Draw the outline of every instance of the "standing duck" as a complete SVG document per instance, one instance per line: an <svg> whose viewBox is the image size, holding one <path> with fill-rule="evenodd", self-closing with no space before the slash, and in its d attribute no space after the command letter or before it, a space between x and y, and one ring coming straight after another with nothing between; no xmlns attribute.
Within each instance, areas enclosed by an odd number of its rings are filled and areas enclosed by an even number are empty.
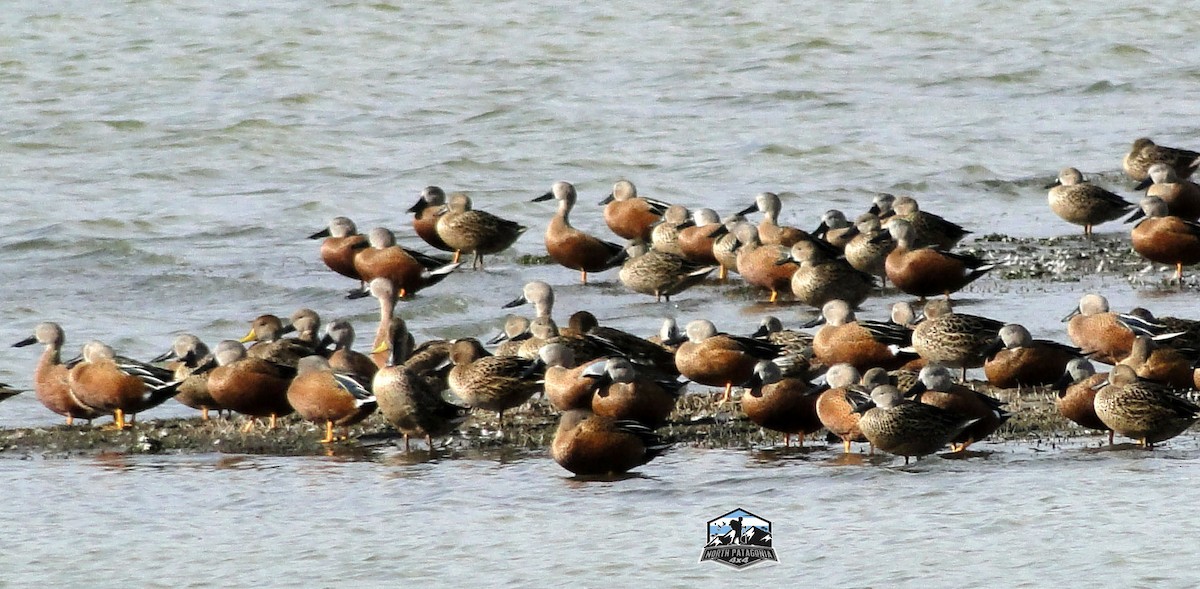
<svg viewBox="0 0 1200 589"><path fill-rule="evenodd" d="M56 322L42 322L35 327L34 334L14 344L13 347L23 347L39 343L44 345L44 350L40 357L34 372L33 381L36 398L48 409L66 418L66 424L71 426L76 418L90 421L103 413L81 405L70 395L69 376L69 368L61 362L61 349L65 341L64 331Z"/></svg>
<svg viewBox="0 0 1200 589"><path fill-rule="evenodd" d="M904 399L899 390L889 384L875 388L871 393L869 401L856 407L855 411L862 414L858 424L864 435L875 447L889 453L904 456L907 465L910 457L920 457L935 453L946 445L975 420L934 406Z"/></svg>
<svg viewBox="0 0 1200 589"><path fill-rule="evenodd" d="M1121 197L1094 184L1085 181L1081 173L1076 168L1065 168L1059 174L1055 182L1047 186L1049 206L1054 213L1067 222L1084 227L1084 235L1091 238L1093 225L1115 220L1128 213L1135 205Z"/></svg>
<svg viewBox="0 0 1200 589"><path fill-rule="evenodd" d="M769 302L776 303L780 291L790 292L792 276L799 266L789 260L780 264L780 260L788 256L790 247L777 244L766 244L760 241L758 229L748 223L739 223L733 231L739 245L736 255L736 267L738 272L748 284L771 291Z"/></svg>
<svg viewBox="0 0 1200 589"><path fill-rule="evenodd" d="M211 371L208 381L209 392L213 399L223 407L250 417L242 431L249 431L254 427L255 419L261 417L269 417L269 429L275 429L277 418L292 413L293 409L287 400L287 388L296 372L295 366L287 366L261 358L248 355L241 342L234 340L224 340L216 346L214 353L218 366Z"/></svg>
<svg viewBox="0 0 1200 589"><path fill-rule="evenodd" d="M174 340L169 351L151 360L151 362L174 361L173 372L173 380L180 382L175 399L186 406L201 411L201 419L207 421L210 409L219 412L223 409L211 396L208 390L207 381L211 370L217 366L216 359L207 346L197 336L190 334L180 334Z"/></svg>
<svg viewBox="0 0 1200 589"><path fill-rule="evenodd" d="M793 227L779 225L778 220L781 208L781 201L778 194L771 192L763 192L756 195L754 204L738 212L739 217L755 212L763 212L764 218L757 227L757 235L763 245L778 245L788 249L797 242L802 240L811 241L815 238L806 231Z"/></svg>
<svg viewBox="0 0 1200 589"><path fill-rule="evenodd" d="M359 234L353 221L343 216L333 217L326 229L309 236L310 239L323 239L320 250L322 260L328 268L341 275L357 280L362 281L358 271L355 267L354 260L357 252L367 240L366 236Z"/></svg>
<svg viewBox="0 0 1200 589"><path fill-rule="evenodd" d="M855 307L862 304L876 285L874 279L871 275L856 269L845 260L818 249L814 242L800 241L793 245L789 253L775 263L793 262L798 265L790 279L790 290L799 302L818 308L833 300L842 300Z"/></svg>
<svg viewBox="0 0 1200 589"><path fill-rule="evenodd" d="M693 225L688 209L681 205L673 204L665 211L661 222L654 226L651 233L651 246L653 250L680 256L684 256L679 241L680 230Z"/></svg>
<svg viewBox="0 0 1200 589"><path fill-rule="evenodd" d="M472 268L483 269L483 255L497 253L511 247L527 227L484 211L473 209L471 200L466 194L456 193L448 197L447 202L440 211L436 226L437 235L455 251L454 263L459 262L462 253L474 253Z"/></svg>
<svg viewBox="0 0 1200 589"><path fill-rule="evenodd" d="M880 277L886 286L887 275L885 266L887 255L895 248L895 243L891 238L890 233L882 229L879 218L875 214L866 213L857 218L853 234L844 249L844 255L847 262L856 269L874 276Z"/></svg>
<svg viewBox="0 0 1200 589"><path fill-rule="evenodd" d="M661 221L662 217L669 205L660 201L639 196L635 185L629 180L620 180L614 184L612 192L598 204L604 205L603 215L607 225L613 233L627 240L642 243L649 243L653 226Z"/></svg>
<svg viewBox="0 0 1200 589"><path fill-rule="evenodd" d="M398 290L398 297L404 298L424 288L438 283L461 265L455 262L447 263L443 260L400 247L396 244L394 232L382 227L378 227L368 231L368 246L361 248L355 258L355 266L362 280L367 282L380 277L390 279ZM361 291L351 293L350 298L358 298L368 294Z"/></svg>
<svg viewBox="0 0 1200 589"><path fill-rule="evenodd" d="M847 395L860 379L860 373L850 364L836 364L831 366L825 375L825 383L817 390L821 391L816 401L815 408L819 421L830 433L842 440L845 454L849 454L851 450L851 442L867 442L859 426L860 414L856 413Z"/></svg>
<svg viewBox="0 0 1200 589"><path fill-rule="evenodd" d="M624 263L619 273L619 279L626 287L635 292L655 296L655 302L666 300L703 281L716 267L696 264L677 255L654 250L647 250L644 244L629 245L629 257Z"/></svg>
<svg viewBox="0 0 1200 589"><path fill-rule="evenodd" d="M725 387L720 403L730 401L733 385L749 381L759 360L772 360L780 354L781 347L762 341L718 332L712 322L707 320L694 320L685 327L687 340L681 344L675 355L676 368L683 377L706 386Z"/></svg>
<svg viewBox="0 0 1200 589"><path fill-rule="evenodd" d="M1117 433L1137 440L1140 446L1151 449L1154 444L1177 436L1188 428L1200 418L1200 407L1180 396L1165 386L1138 379L1133 369L1124 365L1116 365L1108 376L1108 384L1098 391L1094 400L1096 414L1104 424Z"/></svg>
<svg viewBox="0 0 1200 589"><path fill-rule="evenodd" d="M945 251L917 245L913 226L903 219L895 218L887 225L896 245L885 260L885 269L888 279L902 292L923 298L944 294L948 300L950 294L963 288L992 269L994 265L973 256Z"/></svg>
<svg viewBox="0 0 1200 589"><path fill-rule="evenodd" d="M800 447L804 445L804 437L821 429L822 425L816 410L820 390L803 378L784 378L776 363L760 360L750 381L741 384L746 390L741 399L742 409L751 421L763 428L784 433L785 448L790 445L791 435L797 435Z"/></svg>
<svg viewBox="0 0 1200 589"><path fill-rule="evenodd" d="M939 300L928 303L925 307L925 319L913 329L912 344L917 353L928 362L954 368L961 368L964 381L967 368L983 367L988 352L995 348L1004 323L988 318L974 315L955 313L947 301Z"/></svg>
<svg viewBox="0 0 1200 589"><path fill-rule="evenodd" d="M1148 196L1141 200L1139 209L1130 216L1126 222L1132 222L1140 219L1131 230L1132 246L1137 253L1151 262L1170 264L1175 266L1174 280L1182 287L1182 266L1200 263L1200 224L1170 215L1167 205L1160 197Z"/></svg>
<svg viewBox="0 0 1200 589"><path fill-rule="evenodd" d="M68 378L70 393L77 403L101 413L111 413L114 417L114 428L120 430L126 427L125 415L132 416L156 406L175 395L180 383L172 381L173 374L165 369L123 358L119 362L112 348L98 341L91 341L83 346L83 361L71 368Z"/></svg>
<svg viewBox="0 0 1200 589"><path fill-rule="evenodd" d="M313 355L301 358L297 366L297 373L288 386L286 394L287 401L303 419L325 425L325 435L319 443L335 442L334 427L347 428L362 421L376 409L376 398L367 385L350 375L334 371L328 360L320 356ZM348 438L348 433L343 437Z"/></svg>
<svg viewBox="0 0 1200 589"><path fill-rule="evenodd" d="M427 186L422 191L416 203L406 211L414 215L412 225L417 235L428 244L438 250L450 252L456 251L438 236L436 228L440 209L446 204L446 194L439 186Z"/></svg>
<svg viewBox="0 0 1200 589"><path fill-rule="evenodd" d="M452 345L449 359L453 365L448 377L448 383L451 390L468 405L474 408L497 412L502 426L504 411L520 406L541 390L537 371L533 360L516 357L498 357L488 355L480 343L472 338L456 340Z"/></svg>
<svg viewBox="0 0 1200 589"><path fill-rule="evenodd" d="M403 435L406 451L410 450L409 437L424 437L432 450L432 439L449 434L465 421L468 415L467 409L448 402L442 398L441 391L404 364L402 355L404 344L402 339L395 339L389 346L392 353L386 365L375 374L372 385L380 413L389 424ZM395 336L402 338L398 331Z"/></svg>
<svg viewBox="0 0 1200 589"><path fill-rule="evenodd" d="M545 234L545 247L550 257L563 266L580 272L581 283L586 284L588 273L600 272L620 265L624 258L624 249L621 245L600 239L575 228L570 224L569 215L576 203L577 195L575 187L567 182L560 181L553 184L550 192L534 199L533 202L555 199L559 202L557 212L548 225Z"/></svg>

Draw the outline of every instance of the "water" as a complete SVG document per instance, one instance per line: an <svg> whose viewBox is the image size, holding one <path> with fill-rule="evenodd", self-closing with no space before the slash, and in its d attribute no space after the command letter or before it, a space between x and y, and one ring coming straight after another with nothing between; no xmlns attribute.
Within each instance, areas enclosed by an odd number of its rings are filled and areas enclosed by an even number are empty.
<svg viewBox="0 0 1200 589"><path fill-rule="evenodd" d="M582 196L574 224L606 236L596 202L623 176L651 196L727 212L744 207L761 190L787 191L782 221L813 228L826 208L862 211L876 191L902 192L978 233L1049 236L1078 232L1049 213L1042 186L1068 164L1124 193L1119 161L1136 136L1196 149L1197 126L1189 97L1200 73L1199 25L1177 1L1142 7L967 2L927 8L863 3L804 7L770 2L735 8L713 1L668 9L631 3L360 3L130 1L122 3L38 3L16 0L0 16L0 153L5 181L0 188L1 343L22 340L41 319L63 323L70 350L96 337L135 357L156 356L178 332L191 331L210 342L242 335L253 316L311 306L327 318L349 317L367 340L376 313L373 303L340 298L352 284L324 269L308 236L334 215L347 214L361 226L392 225L406 245L420 247L403 213L427 183L470 192L477 206L526 223L531 231L482 273L463 272L401 307L420 338L491 334L523 281L543 278L558 287L558 318L586 307L608 324L649 334L663 315L712 317L723 330L749 332L770 311L792 324L813 311L799 307L770 308L730 289L703 288L662 306L623 291L611 272L586 289L564 268L516 266L515 256L542 253L540 234L553 207L526 202L560 179L575 182ZM112 585L127 577L169 585L381 583L408 578L495 584L555 575L641 577L687 586L724 573L696 564L703 521L739 505L779 522L782 566L745 573L748 579L809 572L817 579L864 586L903 580L961 586L965 574L1008 585L1082 578L1101 567L1131 585L1162 584L1186 574L1170 539L1196 531L1174 517L1176 485L1187 484L1195 454L1190 438L1164 453L1042 453L1005 445L1001 459L923 462L920 468L826 468L802 459L761 462L745 453L682 450L643 469L647 477L606 484L576 484L541 455L417 465L308 459L207 457L0 462L10 495L4 512L18 534L0 560L13 584ZM984 279L962 297L971 312L1027 323L1035 336L1066 340L1059 319L1086 290L1103 291L1118 310L1142 304L1161 314L1194 315L1194 294L1132 288L1122 276L1094 275L1072 284ZM29 396L2 405L0 427L57 423ZM0 380L27 387L36 351L0 347ZM84 546L87 566L62 567L61 554ZM861 315L879 318L891 300L873 299ZM1055 568L1017 566L1051 553ZM152 415L186 415L170 405Z"/></svg>

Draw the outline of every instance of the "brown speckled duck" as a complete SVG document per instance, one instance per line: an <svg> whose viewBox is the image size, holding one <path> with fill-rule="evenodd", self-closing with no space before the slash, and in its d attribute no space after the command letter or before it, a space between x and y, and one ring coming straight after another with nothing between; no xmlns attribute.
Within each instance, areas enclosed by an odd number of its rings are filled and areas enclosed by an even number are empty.
<svg viewBox="0 0 1200 589"><path fill-rule="evenodd" d="M1200 418L1200 407L1162 385L1138 379L1131 367L1117 364L1109 374L1108 384L1098 391L1094 400L1096 414L1104 424L1117 433L1137 440L1142 447L1151 448L1156 443L1175 437L1188 428Z"/></svg>
<svg viewBox="0 0 1200 589"><path fill-rule="evenodd" d="M1195 171L1200 153L1190 150L1156 145L1150 138L1142 137L1134 141L1128 153L1124 156L1122 164L1124 170L1129 177L1136 181L1141 181L1147 178L1149 174L1149 168L1156 163L1164 163L1174 168L1179 178L1187 178Z"/></svg>
<svg viewBox="0 0 1200 589"><path fill-rule="evenodd" d="M489 355L478 341L472 338L456 340L452 345L450 359L453 366L449 373L448 382L450 389L470 407L497 412L502 424L504 411L520 406L543 388L538 382L541 376L533 360L516 357L498 357Z"/></svg>
<svg viewBox="0 0 1200 589"><path fill-rule="evenodd" d="M437 235L456 252L452 262L458 263L462 253L474 253L472 268L482 269L484 265L483 256L487 254L495 254L512 246L527 227L484 211L472 209L472 200L465 194L457 193L447 197L447 201L440 211L436 226Z"/></svg>

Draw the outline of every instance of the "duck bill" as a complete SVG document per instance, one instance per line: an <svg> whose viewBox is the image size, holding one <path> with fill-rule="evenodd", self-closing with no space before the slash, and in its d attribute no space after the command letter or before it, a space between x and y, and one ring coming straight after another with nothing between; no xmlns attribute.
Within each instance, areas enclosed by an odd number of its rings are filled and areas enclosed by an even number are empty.
<svg viewBox="0 0 1200 589"><path fill-rule="evenodd" d="M241 343L247 343L255 340L257 336L253 328L244 336L238 340Z"/></svg>
<svg viewBox="0 0 1200 589"><path fill-rule="evenodd" d="M854 399L849 399L852 405L852 413L863 414L869 410L876 407L874 400L868 400L864 402L860 402Z"/></svg>
<svg viewBox="0 0 1200 589"><path fill-rule="evenodd" d="M166 352L155 357L150 360L150 363L164 362L165 361L172 360L177 358L176 352L172 349Z"/></svg>
<svg viewBox="0 0 1200 589"><path fill-rule="evenodd" d="M546 192L546 193L532 199L530 202L542 202L554 199L554 196L552 192Z"/></svg>
<svg viewBox="0 0 1200 589"><path fill-rule="evenodd" d="M429 203L423 198L419 198L417 202L406 210L406 212L419 215L427 208L429 207Z"/></svg>
<svg viewBox="0 0 1200 589"><path fill-rule="evenodd" d="M519 306L526 304L528 301L523 295L503 305L502 308L511 308Z"/></svg>
<svg viewBox="0 0 1200 589"><path fill-rule="evenodd" d="M828 231L829 227L826 222L822 221L812 233L813 236L823 238Z"/></svg>
<svg viewBox="0 0 1200 589"><path fill-rule="evenodd" d="M1080 308L1075 308L1068 314L1061 319L1061 322L1068 322L1074 317L1081 314Z"/></svg>
<svg viewBox="0 0 1200 589"><path fill-rule="evenodd" d="M598 202L598 205L603 206L601 205L606 205L614 201L614 197L611 193L605 197L605 198Z"/></svg>
<svg viewBox="0 0 1200 589"><path fill-rule="evenodd" d="M759 207L756 203L748 207L747 207L736 213L736 215L740 216L744 216L759 211Z"/></svg>
<svg viewBox="0 0 1200 589"><path fill-rule="evenodd" d="M1051 189L1062 185L1061 180L1057 179L1055 179L1055 181L1044 186L1043 188L1046 189Z"/></svg>
<svg viewBox="0 0 1200 589"><path fill-rule="evenodd" d="M17 342L13 344L12 343L12 347L25 347L36 343L36 336L32 335L28 337Z"/></svg>
<svg viewBox="0 0 1200 589"><path fill-rule="evenodd" d="M1152 178L1148 177L1136 185L1133 190L1136 191L1142 191L1148 189L1154 183Z"/></svg>
<svg viewBox="0 0 1200 589"><path fill-rule="evenodd" d="M713 239L717 238L728 233L729 233L729 229L724 225L722 224L708 234L707 238Z"/></svg>
<svg viewBox="0 0 1200 589"><path fill-rule="evenodd" d="M818 315L817 317L802 325L802 328L808 329L816 327L825 324L826 320L823 315Z"/></svg>
<svg viewBox="0 0 1200 589"><path fill-rule="evenodd" d="M681 230L686 228L695 227L695 220L689 219L678 225L676 227L677 230Z"/></svg>
<svg viewBox="0 0 1200 589"><path fill-rule="evenodd" d="M785 265L794 261L790 254L785 254L780 256L775 260L774 265L779 266Z"/></svg>
<svg viewBox="0 0 1200 589"><path fill-rule="evenodd" d="M919 380L915 384L903 393L904 398L911 398L916 396L928 390L928 389L925 383Z"/></svg>
<svg viewBox="0 0 1200 589"><path fill-rule="evenodd" d="M755 338L762 338L768 335L769 331L766 325L761 325L757 330L750 335L750 337Z"/></svg>
<svg viewBox="0 0 1200 589"><path fill-rule="evenodd" d="M331 232L328 227L307 237L313 240L319 239L326 238L331 236Z"/></svg>

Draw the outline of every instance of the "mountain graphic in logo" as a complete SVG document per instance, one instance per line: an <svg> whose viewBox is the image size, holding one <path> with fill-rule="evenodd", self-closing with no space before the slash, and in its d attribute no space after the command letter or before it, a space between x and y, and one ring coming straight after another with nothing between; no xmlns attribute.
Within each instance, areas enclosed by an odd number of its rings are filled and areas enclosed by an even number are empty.
<svg viewBox="0 0 1200 589"><path fill-rule="evenodd" d="M708 522L708 540L699 561L713 560L738 569L742 569L766 560L778 562L772 543L771 523L743 509L739 508Z"/></svg>

